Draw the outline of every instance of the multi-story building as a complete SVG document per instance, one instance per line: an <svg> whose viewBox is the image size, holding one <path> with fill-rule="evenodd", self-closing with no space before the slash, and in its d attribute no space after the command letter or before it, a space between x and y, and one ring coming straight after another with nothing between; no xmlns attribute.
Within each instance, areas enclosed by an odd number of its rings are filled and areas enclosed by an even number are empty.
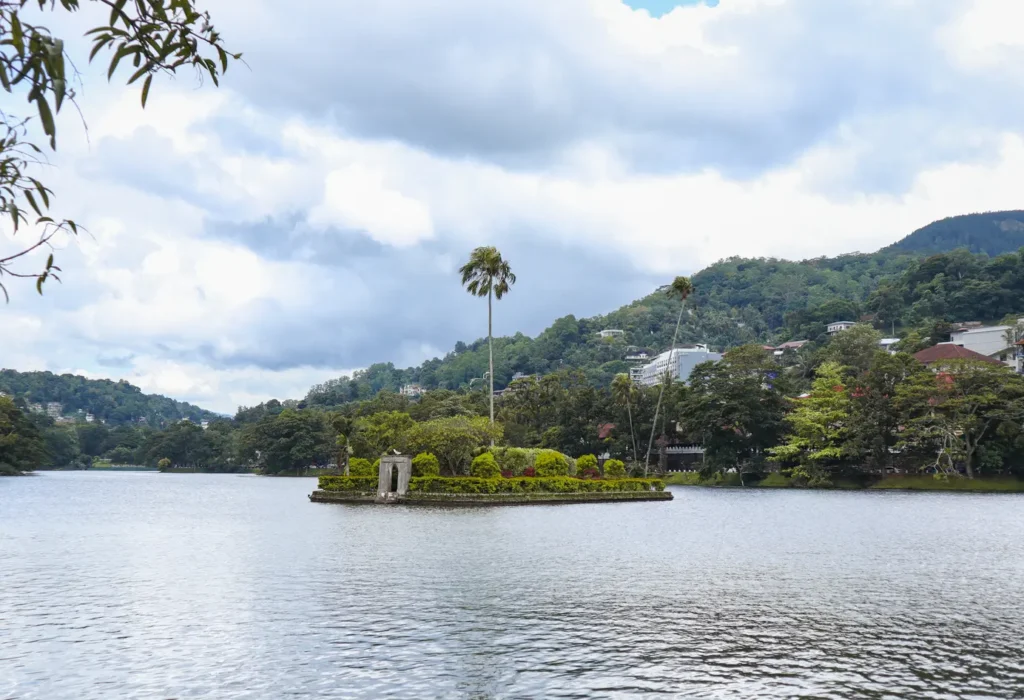
<svg viewBox="0 0 1024 700"><path fill-rule="evenodd" d="M827 325L827 330L828 334L833 335L851 328L857 324L851 321L837 321Z"/></svg>
<svg viewBox="0 0 1024 700"><path fill-rule="evenodd" d="M1015 369L1019 368L1015 343L1015 326L999 325L997 326L986 326L961 328L951 333L951 343L958 345L981 355L994 359ZM1018 324L1018 328L1024 322L1023 318Z"/></svg>
<svg viewBox="0 0 1024 700"><path fill-rule="evenodd" d="M412 398L421 396L424 392L423 388L418 384L406 384L401 387L399 393L404 396Z"/></svg>
<svg viewBox="0 0 1024 700"><path fill-rule="evenodd" d="M603 338L622 337L625 335L625 331L618 329L605 329L598 332L599 337Z"/></svg>
<svg viewBox="0 0 1024 700"><path fill-rule="evenodd" d="M655 386L662 383L668 378L674 381L687 382L693 369L696 365L709 361L717 361L721 359L721 354L710 351L705 344L672 349L657 356L653 361L642 368L640 383L646 386Z"/></svg>
<svg viewBox="0 0 1024 700"><path fill-rule="evenodd" d="M46 414L51 418L55 419L59 417L63 414L63 407L61 403L57 402L48 402L46 405Z"/></svg>

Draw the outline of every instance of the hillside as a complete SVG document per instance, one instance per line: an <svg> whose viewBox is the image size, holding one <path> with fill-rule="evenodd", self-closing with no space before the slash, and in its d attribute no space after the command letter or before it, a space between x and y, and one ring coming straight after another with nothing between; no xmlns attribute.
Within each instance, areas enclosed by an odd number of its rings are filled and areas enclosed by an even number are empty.
<svg viewBox="0 0 1024 700"><path fill-rule="evenodd" d="M140 388L124 381L94 380L70 374L56 375L50 372L21 372L5 369L0 371L0 391L28 404L56 402L62 404L63 415L71 416L80 410L112 425L140 422L143 418L148 425L159 426L186 418L195 421L219 417L215 413L160 395L143 394Z"/></svg>
<svg viewBox="0 0 1024 700"><path fill-rule="evenodd" d="M1016 251L1024 246L1024 210L969 214L951 217L934 222L915 231L882 252L928 254L938 253L960 249L966 249L971 252L993 256Z"/></svg>

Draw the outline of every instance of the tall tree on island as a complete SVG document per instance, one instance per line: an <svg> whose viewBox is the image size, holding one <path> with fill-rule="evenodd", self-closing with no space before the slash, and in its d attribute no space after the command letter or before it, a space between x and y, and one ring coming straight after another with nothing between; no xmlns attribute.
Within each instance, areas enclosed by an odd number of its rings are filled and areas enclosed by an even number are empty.
<svg viewBox="0 0 1024 700"><path fill-rule="evenodd" d="M638 458L636 435L634 428L631 405L636 391L634 384L628 374L617 374L614 378L611 385L611 393L616 404L625 406L627 410L627 414L630 428L630 434L634 460Z"/></svg>
<svg viewBox="0 0 1024 700"><path fill-rule="evenodd" d="M679 297L680 305L670 350L671 353L675 348L686 300L693 291L693 286L689 278L682 276L677 276L668 288L666 293L671 297ZM668 383L667 379L662 381L651 430L650 437L644 464L644 476L648 474L650 455L653 445L657 422L666 386ZM670 353L670 360L674 357Z"/></svg>
<svg viewBox="0 0 1024 700"><path fill-rule="evenodd" d="M488 297L488 330L490 409L490 423L494 425L494 368L493 345L493 299L501 299L515 282L516 278L507 261L503 259L498 249L492 246L474 248L468 262L460 268L463 286L473 295L479 297Z"/></svg>

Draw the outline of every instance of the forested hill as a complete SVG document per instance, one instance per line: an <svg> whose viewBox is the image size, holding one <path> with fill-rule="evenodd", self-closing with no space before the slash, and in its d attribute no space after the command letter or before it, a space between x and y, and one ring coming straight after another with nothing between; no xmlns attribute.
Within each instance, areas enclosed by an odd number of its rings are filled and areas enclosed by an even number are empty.
<svg viewBox="0 0 1024 700"><path fill-rule="evenodd" d="M218 414L161 395L143 394L140 388L125 381L94 380L70 374L56 375L50 372L21 372L5 369L0 371L0 391L28 404L56 402L61 403L63 416L75 416L80 410L113 425L145 421L149 425L157 427L186 418L195 421L217 418Z"/></svg>
<svg viewBox="0 0 1024 700"><path fill-rule="evenodd" d="M826 324L838 320L867 320L889 333L915 332L936 342L942 338L945 324L967 320L996 321L1009 314L1024 314L1024 258L1016 252L991 257L954 249L965 243L1001 253L1024 247L1024 222L1017 233L1014 223L1024 212L1005 212L997 214L972 215L933 223L892 247L870 254L854 254L801 261L733 258L718 262L693 276L694 290L680 332L680 343L705 343L718 350L749 343L775 343L794 339L823 340ZM495 387L506 387L515 373L543 374L562 369L580 369L594 385L605 385L630 366L625 357L638 349L659 353L670 345L678 308L661 290L603 316L579 319L571 315L559 319L534 339L521 334L495 339ZM359 372L312 387L305 399L306 406L334 406L374 396L381 390L397 391L403 384L416 383L426 389L467 387L487 371L486 338L468 344L460 342L444 358L434 358L415 368L399 369L386 362ZM931 245L942 246L946 252L932 256L917 251ZM606 328L624 331L622 337L602 338L597 334ZM967 220L968 229L951 224Z"/></svg>
<svg viewBox="0 0 1024 700"><path fill-rule="evenodd" d="M882 252L931 254L961 249L993 256L1016 251L1024 246L1024 212L1019 210L970 214L946 218L932 223L916 231Z"/></svg>

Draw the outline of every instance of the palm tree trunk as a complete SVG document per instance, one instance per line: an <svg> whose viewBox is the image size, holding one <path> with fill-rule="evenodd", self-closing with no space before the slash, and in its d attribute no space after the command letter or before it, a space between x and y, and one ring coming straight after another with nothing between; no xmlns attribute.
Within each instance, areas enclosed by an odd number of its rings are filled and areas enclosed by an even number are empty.
<svg viewBox="0 0 1024 700"><path fill-rule="evenodd" d="M655 433L661 405L667 381L663 380L659 393L659 396L653 421L651 433L644 464L644 475L647 476L648 472L650 454L653 446L653 441ZM685 299L683 299L680 306L670 351L671 352L675 349L678 333L680 327L682 314L685 307ZM673 356L670 354L670 362Z"/></svg>
<svg viewBox="0 0 1024 700"><path fill-rule="evenodd" d="M633 450L633 458L635 461L638 457L638 454L635 429L634 430L631 412L631 404L627 397L627 412L629 419L630 430Z"/></svg>
<svg viewBox="0 0 1024 700"><path fill-rule="evenodd" d="M488 292L488 335L489 357L489 398L490 420L493 429L494 424L494 372L492 319L493 315L492 310L492 292ZM491 447L495 446L492 432L491 443Z"/></svg>

